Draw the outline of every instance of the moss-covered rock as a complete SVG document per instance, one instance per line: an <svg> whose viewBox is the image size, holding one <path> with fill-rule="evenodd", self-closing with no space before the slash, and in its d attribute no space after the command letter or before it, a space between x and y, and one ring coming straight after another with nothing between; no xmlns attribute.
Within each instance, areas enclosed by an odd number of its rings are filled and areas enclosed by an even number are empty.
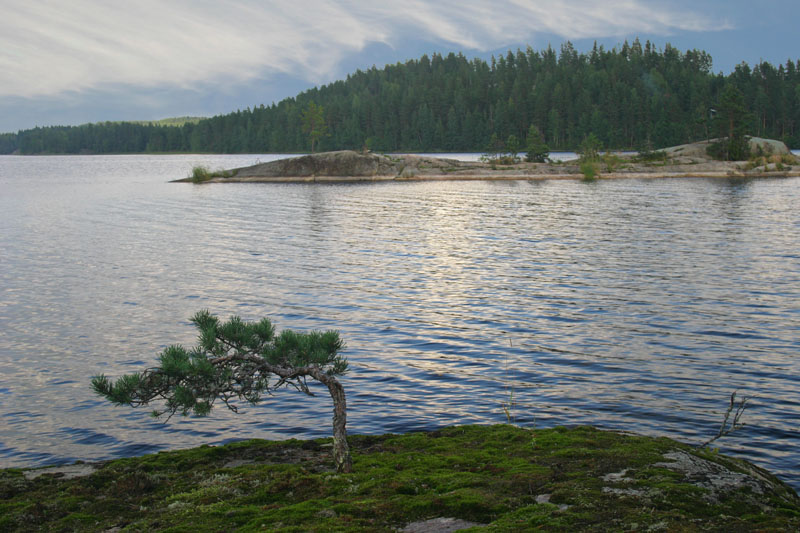
<svg viewBox="0 0 800 533"><path fill-rule="evenodd" d="M336 474L326 440L273 442L249 441L117 460L82 469L89 474L76 478L52 471L36 476L14 469L0 471L0 530L5 531L299 531L425 531L443 524L473 525L472 531L707 531L795 531L800 529L800 500L794 490L754 465L662 438L650 438L581 427L530 430L506 425L450 427L439 431L401 435L351 436L354 473Z"/></svg>

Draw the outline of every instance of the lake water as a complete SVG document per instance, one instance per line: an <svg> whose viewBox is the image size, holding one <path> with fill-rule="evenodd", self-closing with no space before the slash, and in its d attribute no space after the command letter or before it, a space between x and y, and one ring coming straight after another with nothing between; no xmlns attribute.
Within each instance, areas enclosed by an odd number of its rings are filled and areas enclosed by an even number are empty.
<svg viewBox="0 0 800 533"><path fill-rule="evenodd" d="M732 391L755 397L744 415L745 428L718 442L724 451L753 460L800 489L800 179L714 180L704 179L512 182L434 182L358 184L169 184L200 163L216 168L247 165L276 155L0 157L0 466L27 466L125 456L247 438L329 437L332 405L323 388L314 399L288 389L237 416L219 408L207 419L152 420L147 409L113 407L93 395L88 381L97 372L115 376L151 365L159 351L171 343L194 344L195 332L187 319L199 309L251 319L269 316L280 329L340 329L352 370L345 376L350 433L408 432L453 424L506 422L502 406L511 395L516 424L541 427L587 424L699 442L715 434Z"/></svg>

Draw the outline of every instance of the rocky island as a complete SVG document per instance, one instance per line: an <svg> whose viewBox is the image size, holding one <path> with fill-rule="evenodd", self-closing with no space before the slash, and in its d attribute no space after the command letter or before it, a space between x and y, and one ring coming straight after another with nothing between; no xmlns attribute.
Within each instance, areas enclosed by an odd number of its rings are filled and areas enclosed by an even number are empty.
<svg viewBox="0 0 800 533"><path fill-rule="evenodd" d="M299 182L419 181L428 180L516 180L583 179L585 175L579 160L542 163L516 162L506 163L501 160L474 162L407 154L381 154L345 150L306 155L217 172L211 172L199 179L195 176L177 180L179 182L262 182L266 183ZM688 177L716 178L721 177L779 177L800 176L800 160L780 141L756 138L749 138L751 152L758 155L747 161L716 161L707 154L708 140L669 148L645 156L637 154L605 154L593 162L597 178L665 178Z"/></svg>

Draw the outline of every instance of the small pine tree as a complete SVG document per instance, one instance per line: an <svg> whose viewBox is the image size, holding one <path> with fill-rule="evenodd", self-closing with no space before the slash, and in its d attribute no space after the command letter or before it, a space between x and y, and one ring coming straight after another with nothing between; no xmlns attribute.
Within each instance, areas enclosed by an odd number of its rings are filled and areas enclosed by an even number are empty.
<svg viewBox="0 0 800 533"><path fill-rule="evenodd" d="M498 137L496 133L492 133L483 158L492 161L496 161L505 150L504 144Z"/></svg>
<svg viewBox="0 0 800 533"><path fill-rule="evenodd" d="M526 159L529 162L536 162L543 163L548 161L550 149L547 144L545 144L543 136L539 129L533 124L529 128L526 140L526 146L527 150Z"/></svg>
<svg viewBox="0 0 800 533"><path fill-rule="evenodd" d="M308 134L311 142L311 152L314 153L318 142L321 138L327 134L327 125L324 116L324 110L322 106L310 101L307 107L303 110L301 119L304 132Z"/></svg>
<svg viewBox="0 0 800 533"><path fill-rule="evenodd" d="M506 151L512 162L518 162L519 158L518 154L519 152L520 144L517 138L513 133L507 139L505 145Z"/></svg>
<svg viewBox="0 0 800 533"><path fill-rule="evenodd" d="M265 318L258 322L244 322L237 316L223 323L207 311L200 311L191 320L200 332L199 345L190 351L179 345L170 346L160 354L158 366L133 374L121 376L115 383L102 374L93 378L92 385L95 392L117 405L143 406L158 400L165 400L164 408L153 412L154 416L181 414L208 415L216 401L221 401L232 411L239 412L234 400L244 400L252 404L259 402L263 393L271 394L282 387L290 386L311 396L306 378L318 381L327 387L333 401L333 454L338 472L349 472L353 468L346 436L346 405L344 389L336 378L347 371L347 360L338 354L345 347L336 331L300 333L284 330L277 336L271 322ZM278 379L270 382L272 376Z"/></svg>
<svg viewBox="0 0 800 533"><path fill-rule="evenodd" d="M579 148L578 153L582 162L591 161L597 161L600 157L600 151L602 148L602 144L598 137L593 133L591 133L585 137Z"/></svg>

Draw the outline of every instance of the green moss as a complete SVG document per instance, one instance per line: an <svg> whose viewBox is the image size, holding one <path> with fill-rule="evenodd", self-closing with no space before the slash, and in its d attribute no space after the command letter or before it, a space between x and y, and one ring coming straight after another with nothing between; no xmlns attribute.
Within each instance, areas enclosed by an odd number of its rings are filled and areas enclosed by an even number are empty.
<svg viewBox="0 0 800 533"><path fill-rule="evenodd" d="M413 521L441 517L459 518L487 525L487 531L616 531L657 529L673 531L720 530L797 530L800 526L800 502L792 490L778 482L761 496L743 488L713 499L707 490L689 483L680 473L657 465L668 451L683 450L745 473L753 466L709 451L697 451L671 440L617 434L586 427L527 430L509 425L449 427L436 432L350 437L355 472L336 474L327 445L331 440L270 442L248 441L217 447L210 446L107 462L90 476L68 480L47 474L27 481L19 470L0 470L0 531L52 530L101 531L117 527L133 531L387 531L393 531ZM603 478L624 471L624 476Z"/></svg>

